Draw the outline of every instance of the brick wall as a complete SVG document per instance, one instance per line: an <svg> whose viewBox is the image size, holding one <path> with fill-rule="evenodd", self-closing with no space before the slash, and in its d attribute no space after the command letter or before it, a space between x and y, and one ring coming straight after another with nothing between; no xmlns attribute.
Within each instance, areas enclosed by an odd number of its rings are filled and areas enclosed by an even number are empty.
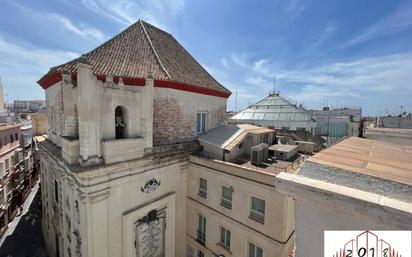
<svg viewBox="0 0 412 257"><path fill-rule="evenodd" d="M155 88L154 97L153 126L153 141L155 145L180 142L193 140L196 136L196 116L198 111L207 112L207 129L211 129L224 122L226 111L226 98L210 96L171 89L161 88Z"/></svg>

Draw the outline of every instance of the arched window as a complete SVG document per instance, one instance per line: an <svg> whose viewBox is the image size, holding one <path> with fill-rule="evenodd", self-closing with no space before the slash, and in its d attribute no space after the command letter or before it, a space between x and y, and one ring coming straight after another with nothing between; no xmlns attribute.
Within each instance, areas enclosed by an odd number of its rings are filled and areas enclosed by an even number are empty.
<svg viewBox="0 0 412 257"><path fill-rule="evenodd" d="M115 110L115 138L117 139L121 139L126 137L126 131L125 116L125 112L123 108L119 106L117 106Z"/></svg>

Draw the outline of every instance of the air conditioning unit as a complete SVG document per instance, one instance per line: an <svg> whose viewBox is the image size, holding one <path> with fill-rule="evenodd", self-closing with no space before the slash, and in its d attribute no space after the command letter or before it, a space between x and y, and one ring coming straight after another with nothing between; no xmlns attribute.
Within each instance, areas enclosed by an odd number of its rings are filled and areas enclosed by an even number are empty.
<svg viewBox="0 0 412 257"><path fill-rule="evenodd" d="M268 151L269 145L265 143L261 143L260 146L262 147L263 153L263 157L265 163L268 159Z"/></svg>
<svg viewBox="0 0 412 257"><path fill-rule="evenodd" d="M255 165L261 165L268 160L268 145L264 143L261 144L257 145L258 146L251 147L250 158L250 162Z"/></svg>

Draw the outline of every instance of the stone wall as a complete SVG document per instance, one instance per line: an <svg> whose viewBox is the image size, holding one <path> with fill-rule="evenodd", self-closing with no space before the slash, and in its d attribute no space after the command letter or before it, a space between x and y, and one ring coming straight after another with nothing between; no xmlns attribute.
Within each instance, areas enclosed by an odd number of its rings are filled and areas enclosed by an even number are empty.
<svg viewBox="0 0 412 257"><path fill-rule="evenodd" d="M161 88L155 88L154 95L153 128L153 142L155 145L180 142L193 140L196 136L196 120L197 112L207 112L207 121L206 130L211 129L224 122L226 111L226 98L210 96L188 92L171 89Z"/></svg>
<svg viewBox="0 0 412 257"><path fill-rule="evenodd" d="M37 136L47 134L48 126L48 121L47 112L45 109L44 111L38 112L34 114L32 114L32 120L33 132L33 136Z"/></svg>
<svg viewBox="0 0 412 257"><path fill-rule="evenodd" d="M78 138L79 134L79 119L78 115L79 107L78 98L79 90L75 83L73 85L70 76L64 75L62 88L63 92L64 112L65 124L64 131L63 135L67 137L74 138Z"/></svg>
<svg viewBox="0 0 412 257"><path fill-rule="evenodd" d="M65 125L64 108L63 99L63 95L62 82L59 82L46 89L46 103L48 111L48 120L49 128L47 133L50 140L54 143L60 146L60 137L63 133Z"/></svg>

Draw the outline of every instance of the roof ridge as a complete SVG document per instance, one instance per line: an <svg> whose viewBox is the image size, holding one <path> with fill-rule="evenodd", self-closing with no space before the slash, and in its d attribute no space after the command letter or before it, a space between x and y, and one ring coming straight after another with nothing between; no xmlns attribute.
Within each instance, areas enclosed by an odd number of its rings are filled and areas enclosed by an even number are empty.
<svg viewBox="0 0 412 257"><path fill-rule="evenodd" d="M51 67L50 70L52 70L66 65L70 63L76 62L77 60L83 56L87 56L98 49L102 48L103 47L121 36L127 32L131 29L136 25L137 25L139 21L137 21L116 35L109 39L104 42L86 53L82 54L78 57L65 63Z"/></svg>
<svg viewBox="0 0 412 257"><path fill-rule="evenodd" d="M168 32L153 25L142 20L139 21L142 21L142 25L144 25L144 23L148 24L152 30L153 29L158 30L159 32L167 34L171 39L175 41L176 44L180 46L183 51L193 59L195 63L199 65L203 71L207 73L214 81L227 91L230 92L230 90L229 90L218 81L212 75L198 62L196 58L194 58L192 54L188 51L187 50L172 34ZM159 58L158 55L157 57ZM146 30L145 31L146 33Z"/></svg>
<svg viewBox="0 0 412 257"><path fill-rule="evenodd" d="M143 30L151 48L159 64L164 72L165 72L169 79L172 79L170 75L166 69L163 65L160 59L148 34L142 20L137 21L139 22Z"/></svg>

